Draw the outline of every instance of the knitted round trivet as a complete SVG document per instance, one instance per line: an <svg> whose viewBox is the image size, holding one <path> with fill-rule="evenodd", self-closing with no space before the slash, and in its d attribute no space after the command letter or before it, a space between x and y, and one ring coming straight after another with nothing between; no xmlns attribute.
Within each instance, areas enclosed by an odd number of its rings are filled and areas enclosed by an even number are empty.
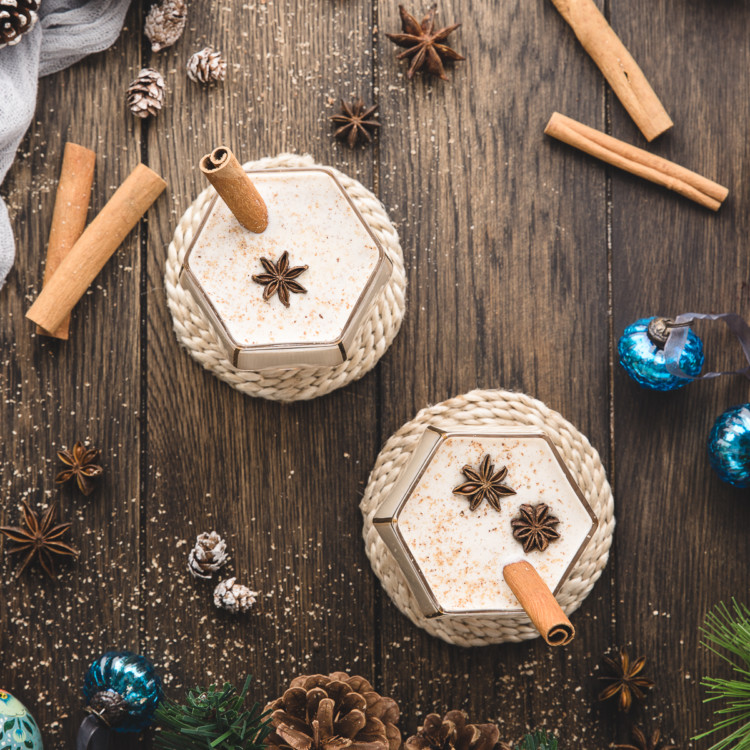
<svg viewBox="0 0 750 750"><path fill-rule="evenodd" d="M326 394L359 378L372 369L391 344L400 328L405 308L405 276L403 254L396 231L380 201L357 181L331 168L377 237L393 264L393 271L389 282L374 303L370 314L363 324L348 360L334 367L304 367L257 371L238 371L228 359L213 328L190 293L177 282L185 254L215 192L212 187L206 188L190 206L180 220L168 249L165 274L167 300L178 340L199 363L236 389L248 395L281 401L307 400ZM244 164L246 170L316 166L312 157L288 154Z"/></svg>
<svg viewBox="0 0 750 750"><path fill-rule="evenodd" d="M556 597L568 615L578 608L600 576L607 562L614 529L614 499L598 454L583 435L560 415L541 402L524 394L498 390L477 390L424 409L389 438L377 459L360 506L364 519L363 533L367 553L374 571L396 606L418 626L450 643L463 646L474 646L536 638L539 634L525 614L463 618L457 617L427 618L423 616L400 568L371 522L378 507L387 496L408 461L427 426L450 427L493 427L528 426L544 430L554 444L599 520L596 532Z"/></svg>

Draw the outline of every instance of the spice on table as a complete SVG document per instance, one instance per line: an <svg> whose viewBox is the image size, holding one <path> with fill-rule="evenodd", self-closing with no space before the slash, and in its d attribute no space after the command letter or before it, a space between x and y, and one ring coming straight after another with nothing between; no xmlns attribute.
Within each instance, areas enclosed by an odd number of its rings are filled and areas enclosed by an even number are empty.
<svg viewBox="0 0 750 750"><path fill-rule="evenodd" d="M61 324L107 262L147 210L166 187L166 182L152 170L143 164L139 164L116 191L104 207L89 225L61 263L57 270L26 314L27 318L48 330L56 330Z"/></svg>
<svg viewBox="0 0 750 750"><path fill-rule="evenodd" d="M376 119L371 119L377 109L377 104L367 108L362 99L349 103L341 99L341 112L330 117L331 121L339 127L334 131L334 136L346 141L349 147L354 147L358 142L363 141L371 142L374 131L381 126Z"/></svg>
<svg viewBox="0 0 750 750"><path fill-rule="evenodd" d="M545 129L546 134L616 167L674 191L714 211L718 210L728 194L728 189L675 163L629 144L556 112L551 117Z"/></svg>
<svg viewBox="0 0 750 750"><path fill-rule="evenodd" d="M599 68L625 108L648 141L652 140L673 126L672 121L642 71L609 24L593 0L551 0L559 12L571 27L584 48Z"/></svg>
<svg viewBox="0 0 750 750"><path fill-rule="evenodd" d="M176 43L181 36L185 27L187 18L187 5L185 0L163 0L152 5L144 23L144 32L151 43L152 52L157 52Z"/></svg>
<svg viewBox="0 0 750 750"><path fill-rule="evenodd" d="M620 745L620 744L614 746L619 750L678 750L677 746L670 744L665 744L666 740L662 738L661 730L657 727L649 737L643 730L635 725L632 729L633 744Z"/></svg>
<svg viewBox="0 0 750 750"><path fill-rule="evenodd" d="M0 532L19 546L9 549L9 554L26 553L14 576L19 577L23 571L33 560L37 559L44 570L52 579L56 578L54 556L67 556L78 557L79 551L61 540L72 524L70 522L55 524L54 519L57 504L53 500L40 521L38 516L31 508L26 501L22 501L24 527L12 527L6 526L0 527Z"/></svg>
<svg viewBox="0 0 750 750"><path fill-rule="evenodd" d="M162 75L153 68L144 68L139 71L138 77L129 84L127 91L127 104L132 114L142 119L152 116L156 116L162 108L165 94L165 84Z"/></svg>
<svg viewBox="0 0 750 750"><path fill-rule="evenodd" d="M462 472L468 481L454 488L452 493L467 497L470 501L470 510L475 511L485 499L496 511L501 512L500 504L502 497L516 494L515 490L502 483L507 475L507 467L503 467L496 472L494 464L490 463L491 459L490 454L485 454L478 471L467 465L462 468Z"/></svg>
<svg viewBox="0 0 750 750"><path fill-rule="evenodd" d="M646 691L654 687L655 683L642 675L646 660L645 656L632 661L625 647L621 647L618 660L607 656L603 657L604 662L608 665L613 673L611 676L603 676L599 678L612 683L601 691L598 697L600 701L605 701L618 696L618 709L627 713L630 709L634 700L643 701L646 697Z"/></svg>
<svg viewBox="0 0 750 750"><path fill-rule="evenodd" d="M277 293L280 300L285 307L290 307L290 292L299 294L308 292L305 288L295 280L308 269L308 265L290 267L288 252L284 251L277 263L263 257L259 258L267 273L252 275L252 279L255 283L265 286L262 299L267 300Z"/></svg>
<svg viewBox="0 0 750 750"><path fill-rule="evenodd" d="M458 710L450 710L443 717L433 713L426 716L421 727L417 730L416 734L408 738L404 744L404 750L494 750L499 740L499 728L494 724L468 724L468 716L465 712Z"/></svg>
<svg viewBox="0 0 750 750"><path fill-rule="evenodd" d="M556 528L561 521L550 513L549 508L545 503L537 503L536 505L522 504L519 509L520 515L511 521L514 538L523 545L524 552L528 553L535 550L544 552L551 542L559 539L560 535Z"/></svg>
<svg viewBox="0 0 750 750"><path fill-rule="evenodd" d="M434 4L421 22L399 5L402 28L402 33L385 35L395 44L406 49L397 55L397 60L412 59L407 75L410 80L415 72L423 68L429 73L444 80L448 80L443 63L447 61L460 61L466 59L445 43L450 34L462 24L458 23L435 30L435 18L438 4Z"/></svg>
<svg viewBox="0 0 750 750"><path fill-rule="evenodd" d="M187 76L191 81L207 85L224 81L226 77L227 64L222 56L221 52L210 47L205 47L192 55L189 59L187 65Z"/></svg>
<svg viewBox="0 0 750 750"><path fill-rule="evenodd" d="M201 533L197 536L195 546L190 552L188 558L188 570L193 577L207 580L227 563L228 559L225 540L215 531Z"/></svg>
<svg viewBox="0 0 750 750"><path fill-rule="evenodd" d="M62 166L56 194L48 245L43 284L47 284L64 258L84 231L87 217L96 159L95 152L71 142L66 142L64 149ZM47 331L38 325L36 333L64 340L68 340L69 332L70 314L56 331Z"/></svg>
<svg viewBox="0 0 750 750"><path fill-rule="evenodd" d="M69 467L58 474L55 480L59 485L75 478L79 488L84 495L90 495L94 488L91 479L102 474L103 468L95 463L98 459L100 454L99 450L95 448L87 448L78 440L71 450L64 449L58 452L58 458Z"/></svg>

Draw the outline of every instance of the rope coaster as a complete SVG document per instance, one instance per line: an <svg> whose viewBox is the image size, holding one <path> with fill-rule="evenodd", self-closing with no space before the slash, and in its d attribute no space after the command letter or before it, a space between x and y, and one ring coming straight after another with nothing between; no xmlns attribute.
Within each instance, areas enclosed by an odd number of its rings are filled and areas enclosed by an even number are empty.
<svg viewBox="0 0 750 750"><path fill-rule="evenodd" d="M560 415L541 402L524 394L498 390L476 390L424 409L389 438L379 455L372 471L360 506L364 519L363 535L367 553L374 571L396 606L418 626L450 643L467 647L536 638L540 635L524 613L497 617L493 616L424 618L402 572L372 523L376 510L389 493L401 471L407 464L427 425L445 428L489 426L493 427L526 426L544 430L554 444L599 520L598 528L556 598L568 615L579 607L600 576L607 562L614 529L614 499L598 454L583 435Z"/></svg>
<svg viewBox="0 0 750 750"><path fill-rule="evenodd" d="M405 309L405 293L406 281L403 256L397 233L380 201L357 181L330 167L340 181L380 242L393 264L392 277L373 305L370 315L362 325L348 360L334 367L304 367L256 371L238 371L228 359L217 335L191 294L180 286L178 279L184 256L203 218L205 210L216 193L213 187L206 188L190 206L180 220L168 249L165 273L165 284L168 306L172 315L177 339L200 364L219 378L246 395L287 402L311 399L328 393L364 376L375 365L392 343L400 327ZM311 156L282 154L243 165L246 170L317 166Z"/></svg>

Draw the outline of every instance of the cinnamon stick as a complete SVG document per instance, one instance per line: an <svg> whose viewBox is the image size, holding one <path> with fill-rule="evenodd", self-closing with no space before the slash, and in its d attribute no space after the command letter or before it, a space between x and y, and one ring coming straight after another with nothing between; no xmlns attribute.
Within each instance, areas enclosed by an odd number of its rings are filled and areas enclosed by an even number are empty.
<svg viewBox="0 0 750 750"><path fill-rule="evenodd" d="M534 625L548 644L552 646L563 646L571 642L575 635L575 630L555 598L534 567L525 560L505 565L503 572L505 580L519 601Z"/></svg>
<svg viewBox="0 0 750 750"><path fill-rule="evenodd" d="M43 285L47 284L62 261L78 239L85 228L94 173L96 153L72 142L66 142L64 150L60 177L57 190L49 237ZM68 340L70 317L69 313L56 330L50 332L38 325L36 333L64 340Z"/></svg>
<svg viewBox="0 0 750 750"><path fill-rule="evenodd" d="M166 183L160 176L143 164L139 164L126 179L86 229L72 248L26 314L28 318L47 330L57 330L108 260L147 210L166 187Z"/></svg>
<svg viewBox="0 0 750 750"><path fill-rule="evenodd" d="M244 170L230 149L224 146L220 146L202 158L199 165L201 170L211 183L237 219L244 227L255 233L262 233L268 226L268 214L265 202Z"/></svg>
<svg viewBox="0 0 750 750"><path fill-rule="evenodd" d="M554 112L545 129L545 133L607 163L674 191L714 211L718 210L728 194L728 189L708 179L673 162L645 151L576 121L559 113Z"/></svg>
<svg viewBox="0 0 750 750"><path fill-rule="evenodd" d="M592 0L551 0L572 29L584 48L602 72L617 96L646 139L650 141L672 127L673 123L642 71Z"/></svg>

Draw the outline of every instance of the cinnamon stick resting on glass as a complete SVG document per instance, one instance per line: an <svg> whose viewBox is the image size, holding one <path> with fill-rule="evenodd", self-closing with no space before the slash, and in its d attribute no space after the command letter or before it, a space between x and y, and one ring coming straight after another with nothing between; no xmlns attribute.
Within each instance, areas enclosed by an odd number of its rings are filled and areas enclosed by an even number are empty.
<svg viewBox="0 0 750 750"><path fill-rule="evenodd" d="M673 126L672 121L640 68L592 0L552 0L559 12L571 27L584 48L600 69L619 99L647 140L651 141Z"/></svg>
<svg viewBox="0 0 750 750"><path fill-rule="evenodd" d="M714 211L718 210L728 194L727 188L675 163L629 144L563 115L555 112L550 119L545 129L545 133L607 163L674 191Z"/></svg>

